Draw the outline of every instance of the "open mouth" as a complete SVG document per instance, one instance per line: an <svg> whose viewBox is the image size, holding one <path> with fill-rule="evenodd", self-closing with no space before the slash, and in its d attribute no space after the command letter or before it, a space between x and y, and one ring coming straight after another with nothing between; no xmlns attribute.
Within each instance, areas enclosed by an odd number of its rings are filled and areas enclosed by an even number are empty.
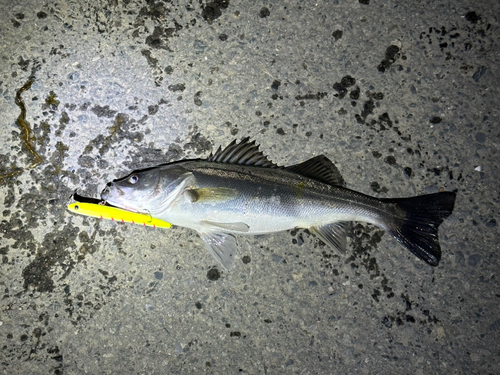
<svg viewBox="0 0 500 375"><path fill-rule="evenodd" d="M145 211L138 210L137 208L129 206L129 205L119 202L119 198L124 196L125 192L116 185L108 184L102 192L101 197L102 201L98 204L101 204L129 211L134 213L149 214L149 212ZM112 191L113 190L117 192L117 200L111 199Z"/></svg>

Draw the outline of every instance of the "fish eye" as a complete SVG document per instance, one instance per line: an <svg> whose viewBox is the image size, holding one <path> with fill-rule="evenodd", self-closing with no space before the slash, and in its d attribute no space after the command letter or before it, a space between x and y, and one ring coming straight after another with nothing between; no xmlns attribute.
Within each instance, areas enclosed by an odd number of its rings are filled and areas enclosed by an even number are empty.
<svg viewBox="0 0 500 375"><path fill-rule="evenodd" d="M130 182L128 183L135 184L139 181L139 177L137 175L134 175L130 176L128 180Z"/></svg>

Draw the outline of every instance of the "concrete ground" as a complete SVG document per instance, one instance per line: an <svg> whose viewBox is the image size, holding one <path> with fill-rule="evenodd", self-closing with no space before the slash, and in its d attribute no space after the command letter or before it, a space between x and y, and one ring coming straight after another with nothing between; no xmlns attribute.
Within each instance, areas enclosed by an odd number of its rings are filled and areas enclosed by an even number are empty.
<svg viewBox="0 0 500 375"><path fill-rule="evenodd" d="M280 374L496 374L500 373L499 202L499 166L500 6L498 1L277 1L99 1L13 1L1 0L0 9L0 248L1 260L0 367L4 374ZM219 146L247 136L254 138L269 157L281 165L291 165L323 153L337 164L349 188L379 197L402 197L449 190L458 192L455 211L439 228L443 257L439 267L431 268L373 225L357 224L350 229L346 255L334 252L306 230L254 237L238 237L238 259L232 272L223 272L195 233L184 228L156 229L88 218L70 213L66 208L73 193L97 198L107 182L137 169L186 158L205 158Z"/></svg>

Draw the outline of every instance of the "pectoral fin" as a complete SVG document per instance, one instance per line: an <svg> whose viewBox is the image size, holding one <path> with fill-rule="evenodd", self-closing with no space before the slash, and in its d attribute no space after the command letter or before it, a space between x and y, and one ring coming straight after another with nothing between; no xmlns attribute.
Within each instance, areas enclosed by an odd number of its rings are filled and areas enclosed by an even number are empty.
<svg viewBox="0 0 500 375"><path fill-rule="evenodd" d="M200 237L204 240L207 248L212 255L222 266L225 270L230 271L234 265L234 261L236 253L237 245L235 239L232 235L220 232L209 231L205 232L199 232Z"/></svg>
<svg viewBox="0 0 500 375"><path fill-rule="evenodd" d="M215 187L213 188L207 188L189 189L184 192L189 198L193 203L216 203L225 201L236 198L238 195L238 191L230 188Z"/></svg>
<svg viewBox="0 0 500 375"><path fill-rule="evenodd" d="M317 227L309 228L317 235L327 244L345 254L346 248L346 228L348 224L347 222L336 222Z"/></svg>

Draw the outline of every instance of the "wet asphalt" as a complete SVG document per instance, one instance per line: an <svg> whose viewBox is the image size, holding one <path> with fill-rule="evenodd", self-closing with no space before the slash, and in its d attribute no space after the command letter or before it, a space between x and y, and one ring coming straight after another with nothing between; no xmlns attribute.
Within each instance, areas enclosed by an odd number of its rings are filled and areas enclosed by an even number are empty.
<svg viewBox="0 0 500 375"><path fill-rule="evenodd" d="M0 287L0 370L6 374L381 374L495 374L500 372L499 262L499 95L500 5L497 1L417 2L381 1L135 1L26 1L15 4L0 0ZM182 228L157 229L79 216L66 210L75 192L82 197L98 198L106 183L137 169L183 159L204 158L219 147L248 136L256 140L269 158L281 165L295 164L324 153L336 164L350 189L379 197L403 197L449 190L458 193L454 213L441 225L439 234L443 255L438 268L418 260L387 234L372 225L356 223L349 229L346 254L334 252L306 229L254 237L237 237L239 246L235 269L226 273L212 258L195 232Z"/></svg>

